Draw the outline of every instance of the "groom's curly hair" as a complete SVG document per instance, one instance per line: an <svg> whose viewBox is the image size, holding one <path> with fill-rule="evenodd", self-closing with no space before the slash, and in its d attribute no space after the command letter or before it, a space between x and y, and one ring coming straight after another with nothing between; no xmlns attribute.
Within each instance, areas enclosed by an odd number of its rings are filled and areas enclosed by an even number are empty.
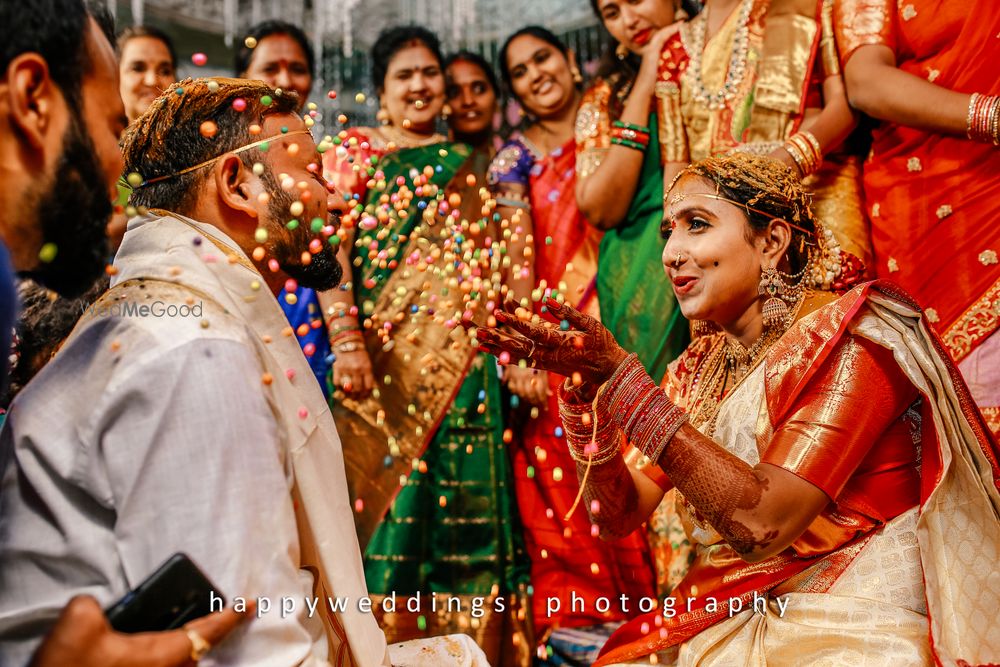
<svg viewBox="0 0 1000 667"><path fill-rule="evenodd" d="M284 90L280 94L263 82L243 79L217 78L188 78L171 86L152 103L144 114L135 120L125 132L121 144L126 174L138 173L145 181L179 172L259 139L250 133L251 124L261 125L265 116L271 114L295 114L298 107L298 95ZM159 207L186 214L198 195L198 188L211 170L199 169L136 188L130 198L130 204L137 207ZM238 157L249 168L256 162L266 162L262 150L255 148L240 153ZM207 121L215 122L216 132L210 136L202 132L202 124ZM239 112L232 103L238 99L245 101L245 107Z"/></svg>

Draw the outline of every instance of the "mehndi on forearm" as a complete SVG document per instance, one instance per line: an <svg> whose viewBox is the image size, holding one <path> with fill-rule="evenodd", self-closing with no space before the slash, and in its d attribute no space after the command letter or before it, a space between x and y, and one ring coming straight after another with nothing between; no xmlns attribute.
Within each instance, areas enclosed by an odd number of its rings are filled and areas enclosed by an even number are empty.
<svg viewBox="0 0 1000 667"><path fill-rule="evenodd" d="M743 557L768 548L778 535L777 529L753 529L738 519L737 514L752 512L759 506L763 493L768 489L768 480L752 467L691 427L675 434L657 462L685 498L736 552Z"/></svg>
<svg viewBox="0 0 1000 667"><path fill-rule="evenodd" d="M754 531L735 517L739 513L752 512L759 504L768 483L754 469L693 428L680 429L686 422L686 414L669 400L665 394L649 377L633 354L622 364L612 377L598 401L598 413L612 416L627 440L667 474L674 485L709 524L742 556L765 548L777 537L774 530Z"/></svg>

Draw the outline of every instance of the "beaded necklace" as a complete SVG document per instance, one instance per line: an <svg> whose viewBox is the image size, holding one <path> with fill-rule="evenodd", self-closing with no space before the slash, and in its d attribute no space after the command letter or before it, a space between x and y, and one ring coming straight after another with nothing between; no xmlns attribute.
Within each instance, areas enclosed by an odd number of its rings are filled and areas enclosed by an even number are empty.
<svg viewBox="0 0 1000 667"><path fill-rule="evenodd" d="M734 98L747 70L749 47L749 19L755 0L743 0L738 15L739 26L736 31L726 76L722 89L710 92L705 85L702 73L702 59L706 41L709 8L702 11L691 23L690 64L685 74L689 79L694 100L713 110L721 109Z"/></svg>

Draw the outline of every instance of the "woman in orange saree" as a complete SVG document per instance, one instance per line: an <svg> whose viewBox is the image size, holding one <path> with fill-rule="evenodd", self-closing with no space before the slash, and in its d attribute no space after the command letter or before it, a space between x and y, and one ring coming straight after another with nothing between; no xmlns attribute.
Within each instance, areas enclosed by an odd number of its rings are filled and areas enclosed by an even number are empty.
<svg viewBox="0 0 1000 667"><path fill-rule="evenodd" d="M1000 555L1000 468L997 449L957 372L917 306L896 286L884 282L858 284L839 297L828 289L849 287L858 269L814 219L806 193L787 168L765 157L735 155L703 160L684 171L668 192L664 264L686 316L711 323L719 330L696 339L658 387L597 322L554 300L547 303L559 326L532 321L530 313L500 311L495 317L517 333L482 328L476 333L486 351L525 358L554 372L579 374L560 388L560 409L583 489L582 502L603 534L613 537L645 520L669 487L675 487L695 558L686 576L658 608L627 623L607 643L598 664L850 664L983 664L1000 659L1000 639L985 620L1000 603L1000 575L993 564Z"/></svg>
<svg viewBox="0 0 1000 667"><path fill-rule="evenodd" d="M505 144L491 165L490 181L501 217L509 224L510 248L517 248L519 238L525 253L512 251L510 293L528 308L554 294L586 312L599 313L594 281L601 233L587 224L577 207L574 191L576 155L573 126L580 97L572 54L554 35L542 28L530 27L513 34L501 52L501 74L534 124ZM616 545L602 543L581 514L564 521L578 487L572 474L573 464L566 451L555 396L557 378L515 365L504 368L509 389L536 406L513 446L515 488L531 564L535 634L544 642L550 630L622 622L626 617L619 607L602 613L593 611L595 597L608 594L647 595L653 593L653 572L644 535L638 531ZM572 605L572 594L586 599L589 611L582 613ZM592 648L599 647L606 635L596 634Z"/></svg>
<svg viewBox="0 0 1000 667"><path fill-rule="evenodd" d="M876 274L897 282L917 298L959 368L995 436L1000 434L1000 303L1000 230L997 201L1000 196L1000 103L997 64L1000 59L1000 12L991 0L958 3L941 0L838 0L836 8L837 37L852 105L880 121L864 171L865 200L871 217Z"/></svg>

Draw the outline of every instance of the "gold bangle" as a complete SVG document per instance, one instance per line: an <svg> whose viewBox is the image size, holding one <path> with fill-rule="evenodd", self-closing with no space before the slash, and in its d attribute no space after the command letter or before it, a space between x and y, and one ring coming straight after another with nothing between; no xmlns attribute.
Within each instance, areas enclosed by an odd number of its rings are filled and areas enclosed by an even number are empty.
<svg viewBox="0 0 1000 667"><path fill-rule="evenodd" d="M970 97L967 120L967 137L972 140L995 145L1000 145L1000 96L988 96L977 93L973 93Z"/></svg>
<svg viewBox="0 0 1000 667"><path fill-rule="evenodd" d="M823 157L822 147L817 138L810 131L803 130L797 133L798 136L806 140L813 152L817 167L822 163Z"/></svg>
<svg viewBox="0 0 1000 667"><path fill-rule="evenodd" d="M797 161L803 173L803 177L809 176L819 170L823 158L821 145L814 135L807 131L800 131L789 137L786 146L786 151L789 145L795 146L799 151L799 156L789 151L793 158L799 157L802 158L802 162Z"/></svg>
<svg viewBox="0 0 1000 667"><path fill-rule="evenodd" d="M967 129L966 134L969 139L975 140L974 131L974 125L976 118L976 110L979 99L981 97L979 93L972 93L969 101L967 115Z"/></svg>
<svg viewBox="0 0 1000 667"><path fill-rule="evenodd" d="M801 150L793 141L788 141L782 146L792 158L799 170L803 178L809 175L806 166L806 159Z"/></svg>

